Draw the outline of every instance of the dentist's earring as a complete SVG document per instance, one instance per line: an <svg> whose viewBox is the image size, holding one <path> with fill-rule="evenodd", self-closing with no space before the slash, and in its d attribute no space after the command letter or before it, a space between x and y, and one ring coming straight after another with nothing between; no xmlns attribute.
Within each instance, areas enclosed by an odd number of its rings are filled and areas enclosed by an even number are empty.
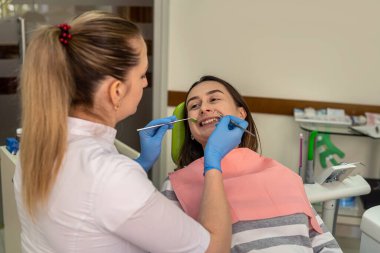
<svg viewBox="0 0 380 253"><path fill-rule="evenodd" d="M194 140L195 139L193 135L191 133L191 140Z"/></svg>
<svg viewBox="0 0 380 253"><path fill-rule="evenodd" d="M118 111L120 106L120 104L118 104L114 106L115 111Z"/></svg>

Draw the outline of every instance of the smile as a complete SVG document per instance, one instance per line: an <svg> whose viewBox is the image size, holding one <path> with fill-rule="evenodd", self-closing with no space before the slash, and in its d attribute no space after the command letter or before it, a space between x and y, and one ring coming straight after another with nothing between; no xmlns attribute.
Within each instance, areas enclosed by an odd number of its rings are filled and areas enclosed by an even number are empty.
<svg viewBox="0 0 380 253"><path fill-rule="evenodd" d="M220 118L218 117L214 117L216 118L209 118L205 120L200 122L199 125L202 126L203 126L219 122Z"/></svg>

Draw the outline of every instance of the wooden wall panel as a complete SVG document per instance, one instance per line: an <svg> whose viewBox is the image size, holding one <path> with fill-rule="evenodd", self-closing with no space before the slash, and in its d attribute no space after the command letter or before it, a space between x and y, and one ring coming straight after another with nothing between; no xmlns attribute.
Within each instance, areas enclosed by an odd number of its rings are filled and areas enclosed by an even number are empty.
<svg viewBox="0 0 380 253"><path fill-rule="evenodd" d="M293 116L293 108L301 108L312 107L316 109L330 108L343 109L349 115L364 115L365 112L380 113L380 106L339 103L326 102L320 101L292 100L286 99L269 98L259 97L251 97L245 96L244 98L247 103L249 107L251 112L256 113L261 113L282 115L286 115ZM175 106L184 101L186 96L186 92L172 91L168 91L168 106Z"/></svg>

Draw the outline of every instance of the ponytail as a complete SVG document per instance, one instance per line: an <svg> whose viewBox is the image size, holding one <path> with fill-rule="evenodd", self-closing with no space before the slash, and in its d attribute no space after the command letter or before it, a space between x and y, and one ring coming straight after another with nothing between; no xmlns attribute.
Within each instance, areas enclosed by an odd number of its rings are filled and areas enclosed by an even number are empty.
<svg viewBox="0 0 380 253"><path fill-rule="evenodd" d="M30 41L26 54L25 61L22 67L20 80L22 107L22 122L23 134L21 138L20 155L20 160L22 171L22 195L26 208L31 216L33 217L38 206L46 202L60 168L65 152L67 140L67 120L74 88L70 67L68 63L64 45L59 40L59 35L60 31L58 27L45 26L36 31Z"/></svg>
<svg viewBox="0 0 380 253"><path fill-rule="evenodd" d="M122 18L110 13L99 11L90 11L84 13L73 20L69 26L45 26L35 31L29 43L21 73L22 124L23 134L21 138L20 157L22 172L22 195L25 206L31 216L35 217L37 208L46 203L60 169L65 154L67 143L67 121L70 109L79 106L92 110L93 104L93 98L101 80L108 75L122 81L132 68L139 63L139 53L131 42L133 39L142 37L140 31L136 25Z"/></svg>

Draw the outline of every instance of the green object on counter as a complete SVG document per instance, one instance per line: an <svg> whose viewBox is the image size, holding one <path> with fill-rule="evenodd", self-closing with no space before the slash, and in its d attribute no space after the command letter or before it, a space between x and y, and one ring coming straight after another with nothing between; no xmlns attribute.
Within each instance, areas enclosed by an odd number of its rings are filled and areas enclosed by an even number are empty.
<svg viewBox="0 0 380 253"><path fill-rule="evenodd" d="M314 184L314 149L315 139L318 135L318 131L315 131L315 130L310 133L308 147L308 158L307 165L305 173L305 183L308 184Z"/></svg>
<svg viewBox="0 0 380 253"><path fill-rule="evenodd" d="M334 157L336 154L339 158L343 158L345 157L345 153L335 146L332 142L329 134L319 134L318 137L316 145L319 153L320 164L324 169L328 167L327 163L328 159L331 162L332 166L338 165L342 162L338 162Z"/></svg>
<svg viewBox="0 0 380 253"><path fill-rule="evenodd" d="M315 138L317 137L318 133L318 131L315 131L315 130L311 132L309 137L308 152L308 160L311 161L315 159L313 159L314 157L314 148Z"/></svg>

